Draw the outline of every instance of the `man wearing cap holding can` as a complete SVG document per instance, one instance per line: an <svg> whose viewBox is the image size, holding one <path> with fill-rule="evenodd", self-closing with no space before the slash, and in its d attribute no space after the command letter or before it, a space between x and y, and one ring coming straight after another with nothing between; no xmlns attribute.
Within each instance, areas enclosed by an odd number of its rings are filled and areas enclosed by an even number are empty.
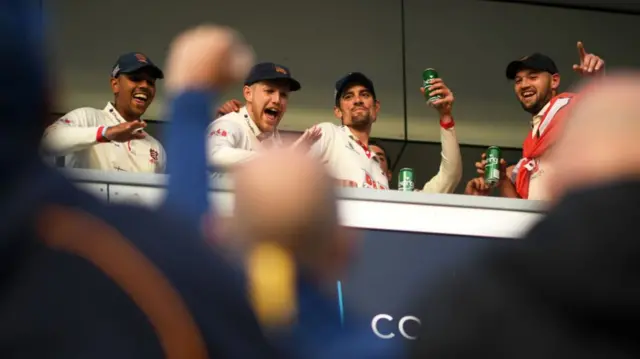
<svg viewBox="0 0 640 359"><path fill-rule="evenodd" d="M507 78L514 81L514 88L516 95L524 110L532 115L531 128L523 144L523 157L516 165L507 167L502 159L499 185L501 196L537 200L551 200L550 196L545 190L544 179L551 170L545 160L545 153L554 143L568 109L575 99L576 94L566 92L558 93L560 82L560 74L553 60L547 56L539 53L535 53L514 61L508 64L506 71ZM577 45L580 63L573 65L573 70L583 76L592 76L604 73L605 64L603 59L594 54L587 54L581 41ZM483 180L485 160L484 154L482 160L476 163L477 170L481 177L471 180L467 185L464 193L478 195L488 195L489 187Z"/></svg>
<svg viewBox="0 0 640 359"><path fill-rule="evenodd" d="M277 128L287 109L290 92L298 91L301 87L300 83L292 77L289 69L283 65L267 62L255 64L245 80L243 88L243 96L245 100L245 106L240 108L237 112L232 111L212 122L208 129L208 150L209 164L213 166L227 167L254 158L263 149L278 147L282 145ZM309 129L293 145L294 147L303 145L319 138L319 132L315 129Z"/></svg>
<svg viewBox="0 0 640 359"><path fill-rule="evenodd" d="M376 154L369 144L371 129L380 108L380 103L377 99L373 83L367 76L358 72L348 74L337 81L335 87L335 98L334 115L343 122L341 127L330 123L323 123L316 126L322 130L322 137L312 146L312 151L323 159L334 176L342 185L378 189L389 189L388 171L384 171ZM430 95L441 95L441 99L429 104L437 109L440 114L441 136L443 149L440 170L424 187L423 191L433 193L448 193L454 190L460 179L462 169L460 151L453 127L454 123L451 111L454 98L451 92L441 79L434 79L430 88Z"/></svg>
<svg viewBox="0 0 640 359"><path fill-rule="evenodd" d="M110 82L115 101L107 103L103 110L87 107L79 108L67 113L46 129L43 138L43 148L45 153L57 156L65 156L66 167L97 169L109 171L160 173L164 172L166 158L163 146L154 138L143 130L147 125L141 118L153 100L156 92L156 80L164 77L163 73L145 54L132 52L120 56L112 69Z"/></svg>

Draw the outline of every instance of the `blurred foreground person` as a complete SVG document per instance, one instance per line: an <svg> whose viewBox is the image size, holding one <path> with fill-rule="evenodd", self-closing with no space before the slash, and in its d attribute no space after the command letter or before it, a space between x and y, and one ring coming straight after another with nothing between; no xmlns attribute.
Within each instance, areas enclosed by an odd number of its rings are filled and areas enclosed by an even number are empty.
<svg viewBox="0 0 640 359"><path fill-rule="evenodd" d="M13 70L0 73L0 141L2 166L0 208L0 358L238 358L275 358L274 350L268 345L248 304L240 276L223 262L202 239L195 228L187 227L174 212L152 213L142 208L123 206L108 206L80 190L39 160L39 144L49 107L47 96L51 93L46 80L40 8L29 8L30 2L12 0L3 2L0 20L0 44L3 49L2 66ZM206 59L212 71L197 76L209 78L212 87L224 87L228 66L233 59L228 50L236 41L228 29L206 28L201 32L184 35L190 43L209 55ZM174 78L174 84L189 80ZM193 66L192 61L181 66Z"/></svg>
<svg viewBox="0 0 640 359"><path fill-rule="evenodd" d="M241 263L248 266L248 293L264 329L286 354L292 357L309 359L340 358L398 358L398 351L387 342L378 340L371 334L368 322L342 324L336 298L331 291L336 285L336 281L344 272L352 254L354 245L346 230L338 225L337 208L332 182L321 163L310 159L303 153L292 148L265 150L260 157L241 164L234 169L235 181L235 222L232 241L222 245L234 251ZM232 83L235 78L217 70L222 66L221 59L217 57L215 37L211 38L215 42L188 42L174 51L168 61L167 87L174 97L168 116L172 126L167 142L170 154L169 170L172 174L165 203L168 208L180 208L180 219L196 225L209 213L206 150L206 141L202 133L209 123L212 106L216 99L214 89L221 89L223 85ZM227 67L230 72L241 66L241 62Z"/></svg>
<svg viewBox="0 0 640 359"><path fill-rule="evenodd" d="M636 227L640 220L640 147L636 144L640 133L640 101L640 72L617 75L598 80L581 92L581 99L568 115L567 125L549 158L550 165L564 169L549 176L544 184L557 201L546 217L532 229L525 239L490 257L481 259L465 272L467 280L453 287L444 282L442 288L432 289L422 301L424 317L430 320L423 322L421 337L413 349L411 358L637 358L640 354L640 334L632 329L640 324L640 288L637 256L640 250Z"/></svg>
<svg viewBox="0 0 640 359"><path fill-rule="evenodd" d="M293 151L280 150L267 153L258 161L248 162L235 171L235 203L232 229L236 246L242 246L241 251L245 253L251 300L265 330L295 358L401 358L400 351L388 342L379 340L371 334L368 321L342 323L335 291L336 281L344 275L357 247L352 231L339 225L337 201L334 191L334 182L320 161Z"/></svg>

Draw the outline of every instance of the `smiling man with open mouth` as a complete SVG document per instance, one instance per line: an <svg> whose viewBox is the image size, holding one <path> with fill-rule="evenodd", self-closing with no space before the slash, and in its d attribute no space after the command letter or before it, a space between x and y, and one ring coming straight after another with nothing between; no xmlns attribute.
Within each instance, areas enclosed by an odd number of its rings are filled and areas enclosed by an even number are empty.
<svg viewBox="0 0 640 359"><path fill-rule="evenodd" d="M274 148L282 145L277 128L287 109L290 92L298 91L301 87L300 83L292 77L288 67L270 62L264 62L255 65L245 80L243 88L244 106L234 111L229 112L213 121L208 128L208 159L210 165L225 168L253 158L263 149ZM319 138L320 132L314 128L306 131L291 147L307 148ZM239 103L237 99L231 101Z"/></svg>
<svg viewBox="0 0 640 359"><path fill-rule="evenodd" d="M510 62L506 69L506 77L513 82L515 94L523 109L531 115L531 128L523 143L522 157L517 164L507 167L504 158L500 160L499 180L497 184L501 196L506 197L547 201L552 199L545 183L553 171L560 170L550 166L547 157L557 138L569 109L576 101L578 94L567 92L560 92L560 73L554 61L549 57L540 53L535 53ZM579 63L573 65L573 70L584 77L599 76L605 74L605 61L595 54L586 52L582 41L577 41ZM476 165L479 176L468 182L464 193L478 195L489 195L490 186L484 182L484 168L487 156L483 155L482 159Z"/></svg>
<svg viewBox="0 0 640 359"><path fill-rule="evenodd" d="M120 55L111 71L110 83L114 98L104 109L84 107L73 110L62 117L46 129L43 139L43 152L56 156L65 156L65 167L96 169L114 171L164 173L166 157L164 149L160 142L144 131L146 124L141 118L155 97L156 89L156 80L164 77L163 73L145 54L135 52Z"/></svg>

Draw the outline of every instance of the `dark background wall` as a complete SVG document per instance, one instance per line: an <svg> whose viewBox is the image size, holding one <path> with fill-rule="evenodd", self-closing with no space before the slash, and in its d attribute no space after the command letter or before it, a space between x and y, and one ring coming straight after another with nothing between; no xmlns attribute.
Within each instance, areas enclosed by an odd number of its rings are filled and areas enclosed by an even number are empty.
<svg viewBox="0 0 640 359"><path fill-rule="evenodd" d="M396 168L413 167L419 183L423 183L436 173L439 165L439 134L437 113L426 106L418 91L421 71L427 67L435 67L456 95L454 111L464 162L464 177L457 191L474 175L474 163L488 145L500 145L509 161L518 160L517 152L528 129L529 115L523 112L514 97L512 85L504 76L505 65L510 61L535 51L543 52L554 58L561 72L563 89L567 89L578 80L570 68L577 60L576 41L583 40L587 49L604 57L610 67L634 66L640 56L640 29L637 15L557 7L563 3L576 3L572 0L503 2L470 0L356 0L352 1L330 0L311 4L294 0L280 0L277 5L257 0L244 1L242 7L231 1L167 0L107 1L60 0L28 0L41 2L50 28L51 52L58 85L55 113L62 113L81 106L103 107L111 98L107 77L118 54L130 51L143 51L162 67L170 39L185 28L201 22L214 22L234 26L253 44L258 60L285 63L303 84L303 90L294 94L280 129L287 131L300 131L318 122L333 121L332 98L334 81L349 71L363 71L374 80L382 108L373 132L374 137L383 139ZM148 118L161 121L164 101L161 82L157 98L147 113ZM627 4L601 5L633 13L638 9ZM224 99L241 98L240 87L236 86L225 94ZM164 125L159 122L149 127L161 139ZM541 6L533 3L550 3L554 6Z"/></svg>

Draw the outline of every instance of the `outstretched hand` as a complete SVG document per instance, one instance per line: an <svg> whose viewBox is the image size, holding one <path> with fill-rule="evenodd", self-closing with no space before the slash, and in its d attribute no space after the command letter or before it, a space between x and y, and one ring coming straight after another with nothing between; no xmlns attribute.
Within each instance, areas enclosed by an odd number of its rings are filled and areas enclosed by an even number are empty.
<svg viewBox="0 0 640 359"><path fill-rule="evenodd" d="M320 128L316 126L314 126L304 131L304 133L292 144L291 148L296 149L303 149L308 151L314 143L318 141L322 137L322 132Z"/></svg>
<svg viewBox="0 0 640 359"><path fill-rule="evenodd" d="M577 73L583 76L591 76L599 74L604 72L605 64L604 60L598 56L592 53L587 53L582 42L578 40L577 44L577 48L579 57L579 64L573 64L573 70Z"/></svg>

